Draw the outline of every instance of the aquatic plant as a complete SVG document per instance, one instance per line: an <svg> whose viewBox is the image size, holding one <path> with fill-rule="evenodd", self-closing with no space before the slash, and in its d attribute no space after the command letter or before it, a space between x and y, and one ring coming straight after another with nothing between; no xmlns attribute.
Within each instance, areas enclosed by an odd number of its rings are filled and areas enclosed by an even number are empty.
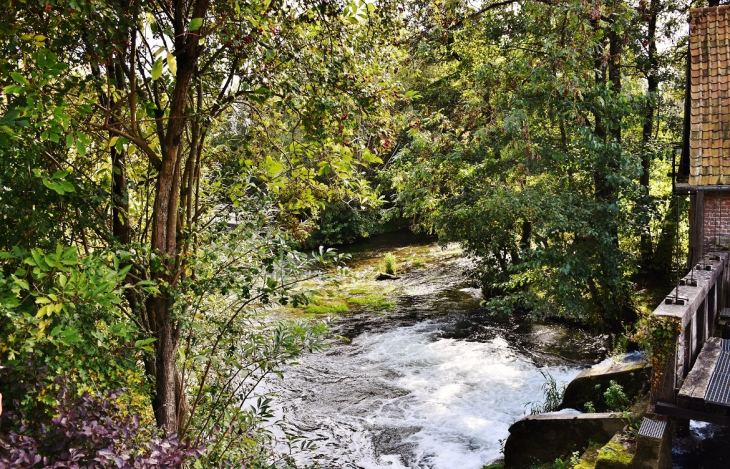
<svg viewBox="0 0 730 469"><path fill-rule="evenodd" d="M544 399L543 403L539 403L533 402L531 406L530 414L534 415L542 413L551 412L559 410L560 405L562 402L566 387L566 383L558 384L554 377L546 370L539 369L540 372L546 381L542 384L541 388L543 392Z"/></svg>
<svg viewBox="0 0 730 469"><path fill-rule="evenodd" d="M396 265L397 261L395 255L392 253L386 253L383 260L383 271L387 274L392 275L396 275L397 270Z"/></svg>
<svg viewBox="0 0 730 469"><path fill-rule="evenodd" d="M369 294L362 296L356 296L348 298L347 302L351 304L362 306L368 306L376 309L385 310L389 310L395 308L395 302L387 300L386 296L375 294Z"/></svg>
<svg viewBox="0 0 730 469"><path fill-rule="evenodd" d="M323 304L314 304L307 307L305 311L308 313L317 314L329 314L346 313L348 309L346 304L338 302L339 303Z"/></svg>

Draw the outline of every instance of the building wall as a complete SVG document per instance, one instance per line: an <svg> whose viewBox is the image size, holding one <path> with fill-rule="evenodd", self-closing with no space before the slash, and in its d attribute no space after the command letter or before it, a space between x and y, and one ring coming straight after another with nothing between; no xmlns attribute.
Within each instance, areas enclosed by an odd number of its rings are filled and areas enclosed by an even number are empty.
<svg viewBox="0 0 730 469"><path fill-rule="evenodd" d="M704 213L702 243L702 254L717 249L718 243L720 246L730 244L730 192L708 192L704 192ZM699 257L695 256L695 261L699 260Z"/></svg>

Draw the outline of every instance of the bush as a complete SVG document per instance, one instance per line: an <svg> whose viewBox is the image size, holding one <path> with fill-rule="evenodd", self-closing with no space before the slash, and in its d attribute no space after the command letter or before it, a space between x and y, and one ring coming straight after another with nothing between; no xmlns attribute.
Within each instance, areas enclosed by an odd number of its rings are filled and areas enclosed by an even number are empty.
<svg viewBox="0 0 730 469"><path fill-rule="evenodd" d="M610 410L619 411L626 411L631 404L629 399L623 390L623 387L615 381L611 380L610 385L604 394L607 406Z"/></svg>
<svg viewBox="0 0 730 469"><path fill-rule="evenodd" d="M61 385L62 390L57 397L59 403L56 408L57 416L46 422L40 422L29 419L20 411L8 412L2 416L3 425L16 427L6 434L0 434L0 467L27 468L41 468L61 467L73 469L90 467L143 468L178 468L202 455L202 448L193 446L188 442L181 442L175 434L161 436L140 425L139 417L123 413L119 403L122 392L112 391L94 396L85 393L81 398L73 399L65 386Z"/></svg>

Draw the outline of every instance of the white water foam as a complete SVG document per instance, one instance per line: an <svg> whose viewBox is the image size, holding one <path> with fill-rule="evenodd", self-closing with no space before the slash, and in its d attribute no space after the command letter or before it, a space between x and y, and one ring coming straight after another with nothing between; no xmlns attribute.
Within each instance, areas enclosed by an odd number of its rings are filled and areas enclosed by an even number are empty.
<svg viewBox="0 0 730 469"><path fill-rule="evenodd" d="M307 389L291 390L296 397L296 415L287 415L287 420L294 421L305 416L309 425L316 422L319 427L316 432L321 445L316 459L325 467L360 467L369 469L407 467L443 469L477 469L501 457L501 440L507 439L509 425L529 412L529 403L543 401L541 387L546 380L537 367L519 354L500 336L486 343L438 338L439 324L427 321L414 326L398 328L384 333L365 333L355 339L352 345L343 346L344 353L316 354L306 358L300 366L315 370L298 379L308 384ZM559 382L567 382L579 373L577 367L554 367L547 370ZM380 449L376 448L374 429L396 429L385 446L380 435ZM322 373L337 387L326 390L313 383ZM350 402L346 397L337 405L338 392L351 393ZM312 462L312 458L302 455L301 462ZM313 394L321 396L312 398L300 397ZM288 387L286 378L282 386Z"/></svg>

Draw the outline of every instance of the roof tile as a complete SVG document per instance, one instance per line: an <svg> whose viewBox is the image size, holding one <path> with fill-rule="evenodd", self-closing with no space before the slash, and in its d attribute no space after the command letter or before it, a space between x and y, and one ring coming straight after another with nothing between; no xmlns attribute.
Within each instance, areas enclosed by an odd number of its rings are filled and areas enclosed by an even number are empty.
<svg viewBox="0 0 730 469"><path fill-rule="evenodd" d="M690 183L695 185L730 184L730 74L728 68L730 64L730 6L726 6L695 9L690 10L690 98Z"/></svg>

